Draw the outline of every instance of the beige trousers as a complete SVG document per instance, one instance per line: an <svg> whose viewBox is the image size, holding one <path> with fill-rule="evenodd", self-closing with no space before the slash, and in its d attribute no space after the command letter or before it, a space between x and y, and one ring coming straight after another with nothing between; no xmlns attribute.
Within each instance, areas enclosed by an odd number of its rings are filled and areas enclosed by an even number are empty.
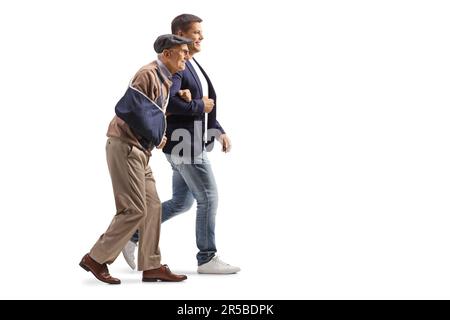
<svg viewBox="0 0 450 320"><path fill-rule="evenodd" d="M97 263L112 263L138 228L140 238L138 252L138 270L148 270L160 267L161 258L159 248L161 217L161 204L156 190L154 178L149 163L149 157L144 152L116 138L108 138L106 146L107 161L112 182L116 208L116 213L109 227L92 248L89 254Z"/></svg>

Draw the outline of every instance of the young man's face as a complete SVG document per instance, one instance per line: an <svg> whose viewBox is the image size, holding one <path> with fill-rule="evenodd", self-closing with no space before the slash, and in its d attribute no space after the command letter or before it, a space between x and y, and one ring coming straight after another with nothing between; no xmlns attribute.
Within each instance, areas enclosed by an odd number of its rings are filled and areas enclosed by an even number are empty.
<svg viewBox="0 0 450 320"><path fill-rule="evenodd" d="M179 31L179 35L194 40L192 41L194 42L189 45L190 54L194 54L200 51L201 51L201 41L204 39L202 30L201 23L197 22L193 22L195 23L191 23L189 30L186 32Z"/></svg>
<svg viewBox="0 0 450 320"><path fill-rule="evenodd" d="M185 64L189 57L189 50L187 45L183 44L172 48L168 50L168 68L171 73L175 73L179 71L181 71L185 69Z"/></svg>

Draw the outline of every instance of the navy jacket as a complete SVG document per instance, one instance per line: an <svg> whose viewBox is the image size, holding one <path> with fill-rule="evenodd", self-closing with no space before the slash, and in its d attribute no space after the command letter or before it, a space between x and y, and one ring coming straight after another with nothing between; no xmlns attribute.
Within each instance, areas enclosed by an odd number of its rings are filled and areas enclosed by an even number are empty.
<svg viewBox="0 0 450 320"><path fill-rule="evenodd" d="M172 86L170 90L170 98L166 113L167 115L167 131L166 129L167 142L163 150L164 153L171 153L173 148L181 141L191 146L191 155L194 156L200 153L205 145L204 139L205 121L204 104L202 100L202 96L207 96L215 101L214 108L208 115L208 129L217 129L221 133L225 133L216 118L217 112L217 107L216 94L213 86L207 74L199 64L199 67L207 81L209 91L207 94L203 93L201 83L191 63L188 61L184 70L173 75L172 80ZM183 141L183 139L176 140L172 135L176 129L186 129L185 133L189 132L190 136L190 141ZM188 103L178 96L178 90L190 89L192 100ZM206 146L208 151L212 150L215 136L208 135ZM183 136L183 130L180 135ZM182 151L179 155L183 155ZM197 124L197 129L194 128Z"/></svg>

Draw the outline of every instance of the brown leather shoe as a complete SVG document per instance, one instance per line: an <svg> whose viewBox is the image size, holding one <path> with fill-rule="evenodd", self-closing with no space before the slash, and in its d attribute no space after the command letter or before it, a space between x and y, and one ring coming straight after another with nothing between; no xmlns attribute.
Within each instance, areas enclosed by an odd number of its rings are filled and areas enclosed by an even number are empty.
<svg viewBox="0 0 450 320"><path fill-rule="evenodd" d="M147 270L143 271L143 276L142 281L145 282L166 281L169 282L179 282L187 279L187 275L177 275L171 272L168 266L166 265L161 265L161 267L155 269Z"/></svg>
<svg viewBox="0 0 450 320"><path fill-rule="evenodd" d="M79 264L82 268L89 272L90 272L99 280L106 283L111 284L120 284L121 282L119 279L115 278L110 275L106 264L100 264L94 260L88 255L90 254L86 254L82 259L80 263Z"/></svg>

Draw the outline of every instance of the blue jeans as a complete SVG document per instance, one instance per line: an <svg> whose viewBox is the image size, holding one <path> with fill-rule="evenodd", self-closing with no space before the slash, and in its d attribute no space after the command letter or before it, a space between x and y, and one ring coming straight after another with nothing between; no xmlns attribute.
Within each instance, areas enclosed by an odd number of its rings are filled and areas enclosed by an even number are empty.
<svg viewBox="0 0 450 320"><path fill-rule="evenodd" d="M197 202L196 225L196 241L199 251L197 254L198 265L201 265L211 260L217 252L215 242L215 220L218 204L218 195L217 188L213 172L205 151L195 158L193 162L183 163L179 157L174 157L166 153L166 157L172 167L173 172L172 183L173 194L171 199L162 203L162 223L177 215L187 211L191 208L195 199ZM136 243L139 239L137 231L132 237L132 241Z"/></svg>

